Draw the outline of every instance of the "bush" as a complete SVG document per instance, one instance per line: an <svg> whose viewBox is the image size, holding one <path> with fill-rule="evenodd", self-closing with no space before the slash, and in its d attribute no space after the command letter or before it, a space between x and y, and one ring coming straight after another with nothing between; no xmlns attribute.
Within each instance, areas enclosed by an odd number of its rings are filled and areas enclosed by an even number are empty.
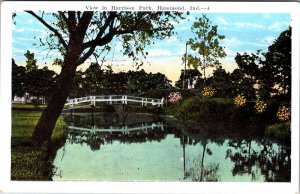
<svg viewBox="0 0 300 194"><path fill-rule="evenodd" d="M265 133L267 136L282 140L290 140L291 136L291 133L290 122L283 122L285 123L280 123L274 124L268 127L267 128L265 132Z"/></svg>
<svg viewBox="0 0 300 194"><path fill-rule="evenodd" d="M232 100L218 98L214 98L210 99L197 97L192 97L183 101L181 105L178 107L178 111L176 112L175 116L181 119L188 120L192 120L198 122L213 120L221 121L225 120L229 120L233 109L233 105Z"/></svg>

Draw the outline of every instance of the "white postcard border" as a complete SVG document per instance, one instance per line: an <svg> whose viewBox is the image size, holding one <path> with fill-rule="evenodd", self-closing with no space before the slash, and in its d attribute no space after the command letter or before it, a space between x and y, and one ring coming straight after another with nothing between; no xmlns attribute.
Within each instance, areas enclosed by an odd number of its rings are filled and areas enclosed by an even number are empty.
<svg viewBox="0 0 300 194"><path fill-rule="evenodd" d="M291 194L298 192L299 174L299 63L299 50L300 24L299 3L293 2L263 2L259 3L239 2L106 2L32 2L1 2L1 46L0 93L1 99L0 103L1 121L1 133L0 137L1 147L0 156L1 160L0 165L0 190L6 192L24 192L38 193L43 192L51 193L55 192L64 193L158 193L223 193L238 194L257 193L281 193ZM292 154L291 159L292 163L291 168L291 183L227 183L225 182L215 183L175 182L117 182L69 181L47 182L17 181L10 181L10 154L11 122L11 72L12 44L12 18L11 14L13 11L32 10L56 11L57 10L87 10L87 6L108 6L112 5L121 6L132 6L136 7L140 5L157 7L157 4L164 6L199 6L204 8L209 7L209 10L204 9L200 12L223 13L291 13L292 23L292 89Z"/></svg>

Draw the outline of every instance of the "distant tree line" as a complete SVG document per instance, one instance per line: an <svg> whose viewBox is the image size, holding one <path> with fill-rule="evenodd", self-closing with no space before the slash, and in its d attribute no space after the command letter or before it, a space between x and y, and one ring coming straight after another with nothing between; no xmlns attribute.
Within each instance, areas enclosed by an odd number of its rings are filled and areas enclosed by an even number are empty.
<svg viewBox="0 0 300 194"><path fill-rule="evenodd" d="M233 97L239 94L243 95L249 99L253 99L257 96L267 99L274 95L280 95L290 100L291 90L291 26L287 30L283 31L268 49L267 53L263 53L259 50L255 53L242 53L244 54L237 53L235 60L238 66L232 73L226 71L221 66L217 66L212 75L204 80L205 79L197 69L187 69L185 79L182 71L180 78L176 83L176 87L182 88L183 78L187 82L196 79L196 83L195 88L200 90L204 87L211 87L215 89L217 97Z"/></svg>
<svg viewBox="0 0 300 194"><path fill-rule="evenodd" d="M26 97L33 97L33 100L36 104L42 98L44 98L46 102L53 91L54 86L57 81L57 75L54 71L50 70L46 66L38 70L37 61L34 57L34 53L27 51L25 54L26 59L26 63L25 67L23 66L18 66L12 58L12 100L15 96L20 97L28 96Z"/></svg>
<svg viewBox="0 0 300 194"><path fill-rule="evenodd" d="M100 65L96 63L92 63L85 71L80 70L76 72L74 88L71 92L70 97L75 97L91 95L112 94L126 94L141 95L149 90L154 89L168 89L172 88L171 82L164 74L160 73L146 73L143 69L139 71L118 72L114 72L110 69L102 69Z"/></svg>
<svg viewBox="0 0 300 194"><path fill-rule="evenodd" d="M146 73L143 69L138 71L119 72L117 73L113 72L111 68L103 69L101 67L98 63L92 63L85 71L81 70L77 71L74 80L75 83L69 97L72 98L92 95L113 94L128 94L141 95L151 89L168 89L172 88L171 82L163 73ZM37 66L37 61L34 57L34 53L27 52L25 53L26 61L26 66L18 66L12 58L12 99L16 96L20 97L27 96L33 97L36 102L41 98L45 98L46 102L51 95L54 87L60 77L53 71L45 67L39 70Z"/></svg>

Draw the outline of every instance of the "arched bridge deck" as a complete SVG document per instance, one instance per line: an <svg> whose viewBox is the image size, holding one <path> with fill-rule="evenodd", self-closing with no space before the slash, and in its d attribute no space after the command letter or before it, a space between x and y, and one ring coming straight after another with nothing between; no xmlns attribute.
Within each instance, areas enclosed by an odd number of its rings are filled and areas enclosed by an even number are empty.
<svg viewBox="0 0 300 194"><path fill-rule="evenodd" d="M65 104L67 106L73 107L75 105L79 105L85 103L91 103L89 104L95 106L97 102L105 102L109 104L118 103L124 104L128 104L129 102L133 103L137 103L141 105L142 106L152 105L153 106L163 107L164 102L164 98L160 99L150 98L140 97L125 95L104 95L100 96L90 96L79 98L72 99L68 99Z"/></svg>

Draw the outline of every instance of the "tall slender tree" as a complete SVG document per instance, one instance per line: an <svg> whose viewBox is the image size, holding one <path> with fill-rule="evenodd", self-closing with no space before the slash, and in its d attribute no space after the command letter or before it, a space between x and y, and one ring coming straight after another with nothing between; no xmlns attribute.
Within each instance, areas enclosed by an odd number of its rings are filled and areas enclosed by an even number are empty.
<svg viewBox="0 0 300 194"><path fill-rule="evenodd" d="M209 67L218 67L220 64L219 59L226 57L225 48L220 45L220 40L224 40L225 36L218 33L218 25L212 25L212 23L206 15L204 15L200 18L196 18L197 20L192 26L192 30L195 36L195 37L189 39L188 44L193 51L197 51L195 55L189 54L187 58L188 60L188 66L192 66L196 69L200 68L203 72L204 78L205 83L206 75L205 70Z"/></svg>
<svg viewBox="0 0 300 194"><path fill-rule="evenodd" d="M83 12L77 11L61 11L51 14L56 21L50 22L45 19L45 12L36 13L32 11L25 11L35 18L49 30L49 36L44 40L40 41L42 45L46 45L51 49L57 49L61 54L61 71L56 88L53 93L35 128L31 139L34 144L42 144L50 139L56 122L61 112L73 86L77 67L82 64L95 53L103 51L110 51L109 43L114 39L118 37L122 43L123 49L123 54L128 56L137 61L137 65L143 65L139 56L146 57L147 53L144 50L145 46L152 44L153 38L162 39L168 36L172 35L174 27L170 21L179 21L182 17L182 13L176 12L99 12L87 11Z"/></svg>

